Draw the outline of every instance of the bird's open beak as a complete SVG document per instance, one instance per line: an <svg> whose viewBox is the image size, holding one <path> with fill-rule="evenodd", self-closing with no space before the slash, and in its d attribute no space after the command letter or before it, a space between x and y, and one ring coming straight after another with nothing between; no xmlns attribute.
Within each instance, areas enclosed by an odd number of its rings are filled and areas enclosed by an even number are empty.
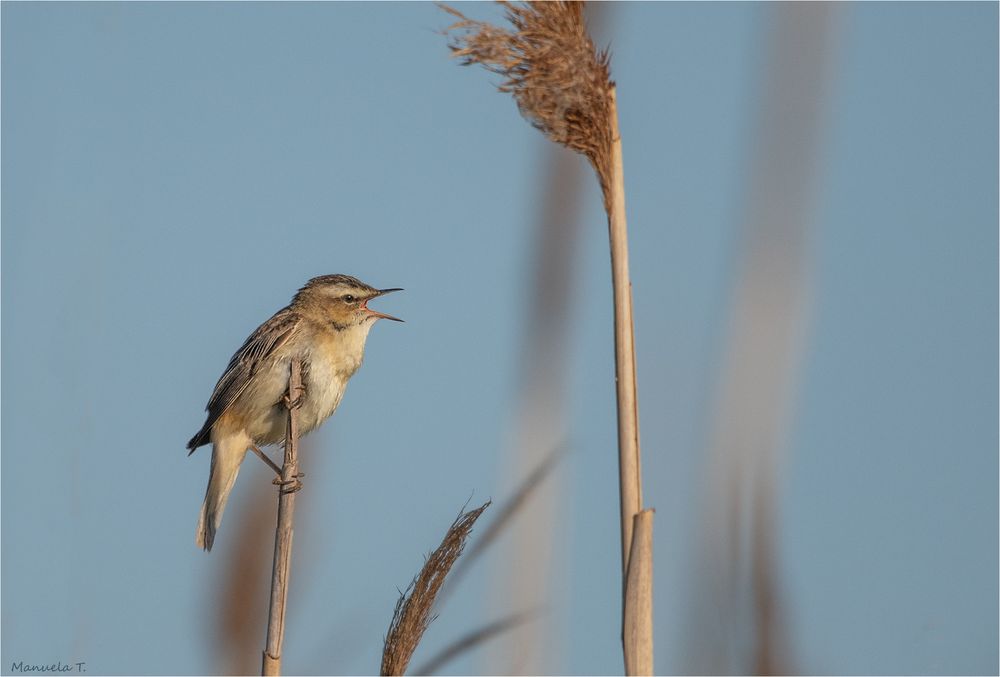
<svg viewBox="0 0 1000 677"><path fill-rule="evenodd" d="M383 313L374 310L367 307L367 302L371 300L371 298L375 298L389 293L404 290L401 288L391 288L379 290L377 294L364 302L361 306L370 313L372 317L401 322L405 322L402 319Z"/></svg>

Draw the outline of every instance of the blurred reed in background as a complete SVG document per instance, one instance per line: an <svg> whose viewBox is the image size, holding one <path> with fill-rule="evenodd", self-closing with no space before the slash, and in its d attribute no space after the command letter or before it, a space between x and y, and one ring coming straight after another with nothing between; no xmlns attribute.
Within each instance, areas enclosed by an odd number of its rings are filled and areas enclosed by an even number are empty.
<svg viewBox="0 0 1000 677"><path fill-rule="evenodd" d="M727 328L707 451L708 473L701 560L696 567L690 645L692 672L718 674L788 674L796 671L783 598L778 551L780 480L787 459L784 452L795 403L800 360L807 336L811 285L810 231L815 215L816 178L826 92L829 80L835 14L838 10L830 3L779 3L767 7L769 21L766 66L753 133L746 200L739 234Z"/></svg>

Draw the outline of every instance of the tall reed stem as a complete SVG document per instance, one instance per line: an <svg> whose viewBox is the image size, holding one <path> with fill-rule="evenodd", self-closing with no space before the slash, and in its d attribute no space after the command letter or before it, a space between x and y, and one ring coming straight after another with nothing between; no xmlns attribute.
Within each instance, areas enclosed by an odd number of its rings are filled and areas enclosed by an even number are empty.
<svg viewBox="0 0 1000 677"><path fill-rule="evenodd" d="M294 358L290 365L289 388L286 403L288 410L288 418L284 451L284 459L279 487L279 497L266 646L263 654L262 675L280 675L292 547L295 500L299 477L297 451L299 433L297 415L298 401L303 392L301 377L301 362Z"/></svg>
<svg viewBox="0 0 1000 677"><path fill-rule="evenodd" d="M631 286L629 272L627 230L621 140L618 121L616 88L612 86L609 92L609 121L611 128L610 189L608 214L614 307L614 327L619 456L620 507L623 584L623 648L627 675L653 674L652 638L652 532L653 510L642 510L642 495L635 352ZM634 530L637 524L641 532Z"/></svg>
<svg viewBox="0 0 1000 677"><path fill-rule="evenodd" d="M633 516L641 510L642 498L637 395L631 284L630 279L621 141L618 125L616 87L610 89L610 121L612 126L611 191L608 218L613 291L616 383L619 453L622 557L622 570L627 573L632 540Z"/></svg>

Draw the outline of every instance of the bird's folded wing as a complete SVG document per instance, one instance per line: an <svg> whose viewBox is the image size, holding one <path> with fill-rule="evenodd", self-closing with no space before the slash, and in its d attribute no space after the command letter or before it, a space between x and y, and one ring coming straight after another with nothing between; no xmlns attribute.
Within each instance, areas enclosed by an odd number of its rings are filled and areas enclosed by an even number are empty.
<svg viewBox="0 0 1000 677"><path fill-rule="evenodd" d="M294 311L287 307L278 312L258 328L232 357L226 370L218 382L206 408L210 415L205 427L209 428L239 397L251 383L256 372L263 366L268 364L276 351L288 342L298 330L300 318Z"/></svg>

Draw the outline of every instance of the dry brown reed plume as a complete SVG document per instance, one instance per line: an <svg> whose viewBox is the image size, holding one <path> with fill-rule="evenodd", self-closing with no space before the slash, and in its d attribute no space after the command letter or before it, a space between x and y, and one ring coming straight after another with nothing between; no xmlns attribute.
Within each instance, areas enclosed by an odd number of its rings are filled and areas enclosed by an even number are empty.
<svg viewBox="0 0 1000 677"><path fill-rule="evenodd" d="M583 3L559 1L518 5L500 2L512 30L469 19L457 10L442 5L443 9L459 20L445 31L452 38L448 46L464 65L478 64L506 78L498 89L513 96L523 116L552 140L586 156L597 173L608 218L613 290L618 426L623 613L622 636L626 672L631 675L653 673L652 617L652 533L653 511L642 507L641 472L631 286L629 271L623 168L615 86L610 77L608 52L595 50L583 17Z"/></svg>
<svg viewBox="0 0 1000 677"><path fill-rule="evenodd" d="M607 208L611 189L611 158L610 93L614 85L609 76L609 56L607 50L596 52L583 19L583 4L576 2L541 2L520 6L501 1L513 31L468 18L456 9L443 4L438 6L460 20L445 30L453 36L449 47L463 65L478 64L506 78L498 89L513 96L522 114L550 139L587 157L597 173Z"/></svg>
<svg viewBox="0 0 1000 677"><path fill-rule="evenodd" d="M492 501L488 501L474 510L462 512L449 528L442 542L426 559L423 567L397 601L385 640L380 675L403 675L415 650L428 626L433 620L431 613L434 601L450 570L463 551L467 539L475 523Z"/></svg>

